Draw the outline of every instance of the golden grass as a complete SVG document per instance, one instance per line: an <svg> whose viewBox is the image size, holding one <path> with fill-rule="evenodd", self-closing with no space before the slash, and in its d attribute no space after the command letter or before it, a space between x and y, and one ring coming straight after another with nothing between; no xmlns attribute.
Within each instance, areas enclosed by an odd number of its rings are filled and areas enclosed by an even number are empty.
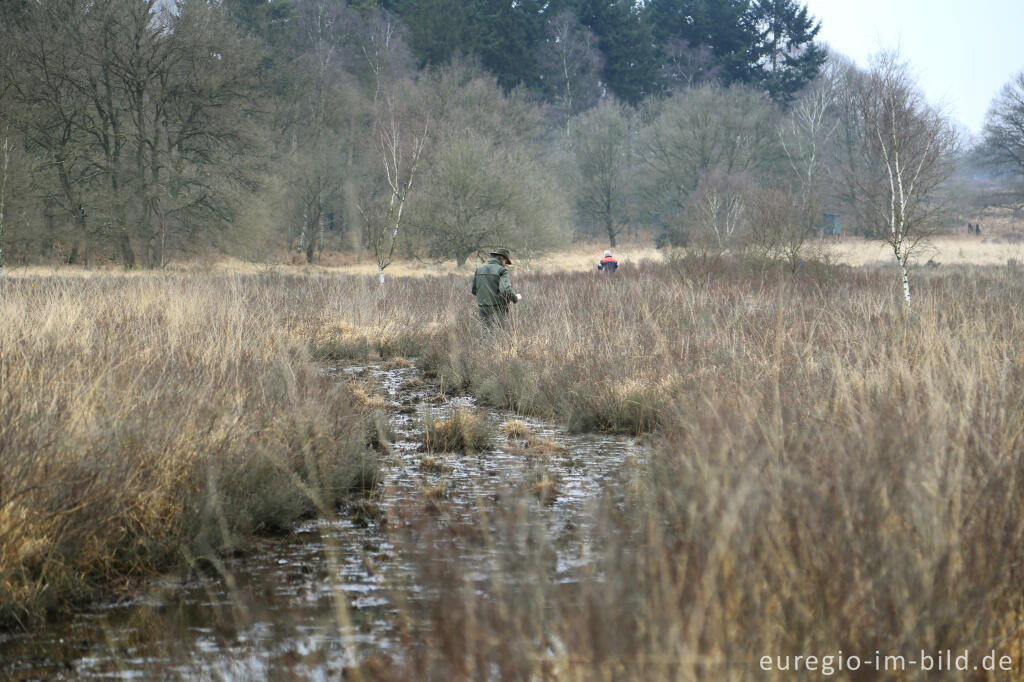
<svg viewBox="0 0 1024 682"><path fill-rule="evenodd" d="M534 435L527 424L517 419L512 419L501 425L500 430L506 437L510 439L524 440Z"/></svg>
<svg viewBox="0 0 1024 682"><path fill-rule="evenodd" d="M1014 259L1019 262L1024 262L1024 243L1002 241L1000 236L985 236L975 237L965 234L961 236L933 237L921 249L913 260L918 263L925 263L930 260L941 265L1006 265L1009 260ZM895 261L891 251L884 243L854 238L846 238L840 242L826 244L826 251L836 262L854 266L873 264L887 264Z"/></svg>
<svg viewBox="0 0 1024 682"><path fill-rule="evenodd" d="M470 453L479 452L486 448L491 438L491 426L486 416L462 409L456 409L448 417L438 417L428 416L424 421L424 428L422 448L429 452L461 452Z"/></svg>
<svg viewBox="0 0 1024 682"><path fill-rule="evenodd" d="M558 491L557 482L552 478L546 475L542 475L539 479L529 490L530 493L536 496L545 504L550 504L554 502L558 495Z"/></svg>
<svg viewBox="0 0 1024 682"><path fill-rule="evenodd" d="M0 288L0 621L25 623L120 579L194 557L243 548L250 533L283 529L300 516L330 509L348 487L375 476L375 466L366 454L364 418L342 384L323 376L309 360L309 330L287 303L290 292L273 284L229 278L97 277L86 279L6 280Z"/></svg>

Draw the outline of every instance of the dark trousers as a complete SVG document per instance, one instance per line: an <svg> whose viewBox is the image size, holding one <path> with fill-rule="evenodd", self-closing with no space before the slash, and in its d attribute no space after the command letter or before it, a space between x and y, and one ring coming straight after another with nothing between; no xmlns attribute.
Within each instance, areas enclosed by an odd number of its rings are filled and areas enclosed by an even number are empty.
<svg viewBox="0 0 1024 682"><path fill-rule="evenodd" d="M505 305L478 305L478 312L481 320L485 326L490 327L501 323L507 318L509 311L509 306Z"/></svg>

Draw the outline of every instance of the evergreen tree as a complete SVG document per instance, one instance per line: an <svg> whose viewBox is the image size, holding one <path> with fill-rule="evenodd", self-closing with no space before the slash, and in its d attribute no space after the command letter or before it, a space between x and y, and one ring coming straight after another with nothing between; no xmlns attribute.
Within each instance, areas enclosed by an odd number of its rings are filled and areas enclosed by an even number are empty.
<svg viewBox="0 0 1024 682"><path fill-rule="evenodd" d="M540 82L536 54L544 39L546 17L543 13L544 3L534 0L523 0L513 3L502 0L475 0L477 5L474 52L479 56L484 67L496 76L500 85L507 90L522 84L530 88L539 88Z"/></svg>
<svg viewBox="0 0 1024 682"><path fill-rule="evenodd" d="M243 30L263 40L267 45L276 46L288 38L289 23L293 16L293 6L291 0L276 0L272 2L265 0L224 0L223 5L230 15Z"/></svg>
<svg viewBox="0 0 1024 682"><path fill-rule="evenodd" d="M805 6L801 6L796 0L754 0L750 9L750 20L757 33L758 43L756 50L758 57L754 70L757 81L777 102L788 103L805 85L816 77L826 58L825 50L813 42L821 27L820 21L815 22Z"/></svg>
<svg viewBox="0 0 1024 682"><path fill-rule="evenodd" d="M706 46L710 51L710 68L718 72L720 80L725 84L737 82L747 83L751 81L752 65L756 60L757 35L749 14L749 0L652 0L643 6L643 20L650 30L656 44L663 47L673 41L683 40L691 48Z"/></svg>
<svg viewBox="0 0 1024 682"><path fill-rule="evenodd" d="M648 95L656 91L658 63L652 35L648 24L644 23L629 0L571 0L566 5L575 12L581 24L590 29L598 38L598 47L604 58L603 79L608 89L620 100L635 105Z"/></svg>
<svg viewBox="0 0 1024 682"><path fill-rule="evenodd" d="M470 0L389 0L381 5L396 13L409 29L409 45L420 68L427 66L442 66L448 63L454 55L474 53L476 46L475 36L477 23L476 12L478 6Z"/></svg>

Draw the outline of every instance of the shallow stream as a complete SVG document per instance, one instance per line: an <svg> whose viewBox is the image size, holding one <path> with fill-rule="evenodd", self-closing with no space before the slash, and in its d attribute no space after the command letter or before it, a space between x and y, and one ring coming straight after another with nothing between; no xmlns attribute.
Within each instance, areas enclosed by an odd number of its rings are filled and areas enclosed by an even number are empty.
<svg viewBox="0 0 1024 682"><path fill-rule="evenodd" d="M521 575L493 575L501 564L494 555L516 550L500 544L512 540L498 533L481 544L457 528L479 528L481 516L498 514L514 500L539 518L555 557L546 571L548 581L572 583L590 561L588 537L594 509L607 483L620 477L639 460L640 448L632 438L568 434L556 426L476 406L471 398L442 396L417 368L372 366L329 369L341 379L374 383L387 403L391 442L381 459L381 488L337 518L306 522L284 537L262 538L244 558L226 560L215 572L163 577L142 593L119 602L95 605L70 620L28 633L0 633L0 679L267 679L283 669L302 679L336 679L345 667L370 657L402 657L404 644L399 629L400 614L417 613L416 604L433 598L430 587L419 582L420 572L396 535L411 521L450 531L423 536L431 546L418 548L434 563L457 562L460 574L511 584L531 578ZM420 452L424 418L441 417L458 408L486 413L496 431L490 447L478 454ZM516 418L532 433L530 443L500 429Z"/></svg>

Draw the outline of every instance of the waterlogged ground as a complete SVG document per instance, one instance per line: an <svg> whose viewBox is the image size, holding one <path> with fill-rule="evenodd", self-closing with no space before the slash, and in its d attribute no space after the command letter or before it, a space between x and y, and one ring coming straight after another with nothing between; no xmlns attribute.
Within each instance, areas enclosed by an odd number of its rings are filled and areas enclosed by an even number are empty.
<svg viewBox="0 0 1024 682"><path fill-rule="evenodd" d="M414 367L356 367L329 370L340 378L376 386L389 414L391 444L382 458L382 487L337 518L308 522L285 537L264 539L243 559L228 560L215 571L161 579L138 597L89 609L72 620L30 633L0 634L0 679L106 679L197 678L246 680L281 676L282 671L305 679L336 679L347 666L373 657L399 659L416 643L402 624L408 618L429 618L430 604L438 599L437 586L422 580L425 573L442 574L455 565L460 575L483 586L500 583L511 588L537 578L536 569L518 574L502 558L522 551L517 533L490 533L492 520L513 509L530 519L530 534L540 528L545 537L528 542L545 546L544 580L573 583L592 564L590 539L595 509L610 481L624 478L638 462L639 446L630 438L567 434L550 424L522 418L532 435L504 434L500 429L515 417L508 413L477 408L469 397L446 397ZM443 417L456 407L486 413L495 430L492 446L477 454L419 452L424 418Z"/></svg>

